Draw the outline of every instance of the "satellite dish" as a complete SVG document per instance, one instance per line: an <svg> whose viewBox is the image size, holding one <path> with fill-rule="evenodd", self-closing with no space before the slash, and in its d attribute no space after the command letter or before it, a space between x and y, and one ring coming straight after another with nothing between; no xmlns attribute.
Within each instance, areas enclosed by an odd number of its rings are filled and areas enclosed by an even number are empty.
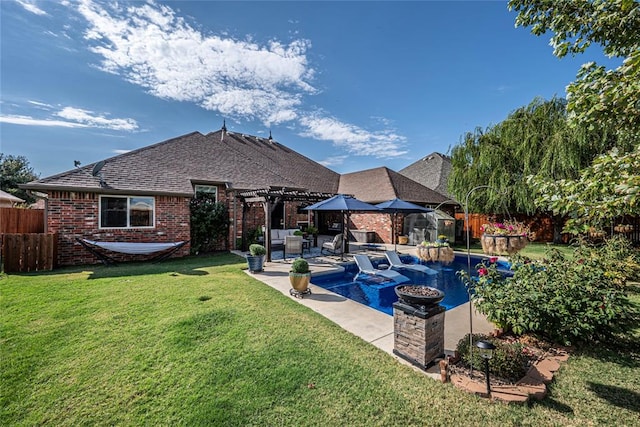
<svg viewBox="0 0 640 427"><path fill-rule="evenodd" d="M95 164L92 171L92 176L98 176L101 170L104 166L106 162L103 160Z"/></svg>

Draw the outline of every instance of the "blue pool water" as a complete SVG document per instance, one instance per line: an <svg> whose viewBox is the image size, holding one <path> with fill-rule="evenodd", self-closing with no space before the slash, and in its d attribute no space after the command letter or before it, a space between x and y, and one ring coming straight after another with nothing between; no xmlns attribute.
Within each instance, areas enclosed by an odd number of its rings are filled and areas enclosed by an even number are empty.
<svg viewBox="0 0 640 427"><path fill-rule="evenodd" d="M398 300L394 288L399 284L392 280L364 274L358 274L359 270L355 263L344 264L345 269L344 273L334 273L312 278L311 282L315 285L383 312L390 315L394 314L392 304ZM446 294L441 304L448 310L469 301L469 296L466 288L456 273L460 270L467 270L467 256L456 256L453 263L445 266L440 263L422 262L416 257L408 255L401 255L402 261L406 263L420 263L437 271L438 275L430 275L405 269L398 271L411 280L402 284L414 284L427 285L441 290ZM471 256L471 271L475 274L475 266L488 258L477 256ZM372 258L372 262L375 268L379 264L388 262L385 258ZM508 270L508 264L499 262L499 270Z"/></svg>

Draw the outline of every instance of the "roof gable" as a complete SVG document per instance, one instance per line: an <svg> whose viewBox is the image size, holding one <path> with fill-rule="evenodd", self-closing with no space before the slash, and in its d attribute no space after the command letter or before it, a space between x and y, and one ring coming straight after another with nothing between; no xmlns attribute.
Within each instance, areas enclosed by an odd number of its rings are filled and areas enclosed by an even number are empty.
<svg viewBox="0 0 640 427"><path fill-rule="evenodd" d="M333 193L338 190L339 174L273 140L219 130L205 135L198 132L191 133L107 159L98 177L91 174L93 165L82 167L26 184L24 187L41 191L54 190L109 192L116 193L139 193L193 195L193 183L225 183L233 189L253 189L274 186L304 188L310 191Z"/></svg>
<svg viewBox="0 0 640 427"><path fill-rule="evenodd" d="M339 192L341 193L354 195L358 199L371 203L378 203L397 198L407 201L419 204L438 204L446 201L448 199L441 194L428 188L421 184L385 167L371 169L342 175L340 181Z"/></svg>
<svg viewBox="0 0 640 427"><path fill-rule="evenodd" d="M448 181L452 166L450 157L440 153L434 152L424 157L399 171L399 173L445 196L450 199L454 198L448 191Z"/></svg>

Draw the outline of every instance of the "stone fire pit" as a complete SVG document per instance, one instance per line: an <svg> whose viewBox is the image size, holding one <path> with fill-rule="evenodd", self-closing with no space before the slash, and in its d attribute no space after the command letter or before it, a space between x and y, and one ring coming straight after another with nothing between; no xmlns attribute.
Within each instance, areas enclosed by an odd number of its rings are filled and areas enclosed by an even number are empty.
<svg viewBox="0 0 640 427"><path fill-rule="evenodd" d="M439 303L444 299L445 295L443 291L435 288L423 285L403 285L395 287L396 294L401 301L410 305L428 307Z"/></svg>
<svg viewBox="0 0 640 427"><path fill-rule="evenodd" d="M445 308L438 303L446 296L441 290L423 285L401 285L394 288L399 300L393 304L394 314L394 348L393 353L422 369L426 369L438 358L444 355L444 324Z"/></svg>

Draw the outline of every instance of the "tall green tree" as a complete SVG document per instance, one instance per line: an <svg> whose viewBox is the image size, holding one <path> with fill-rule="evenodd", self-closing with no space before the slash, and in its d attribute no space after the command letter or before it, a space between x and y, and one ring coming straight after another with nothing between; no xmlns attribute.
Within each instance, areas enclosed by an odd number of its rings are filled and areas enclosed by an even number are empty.
<svg viewBox="0 0 640 427"><path fill-rule="evenodd" d="M561 58L569 54L574 55L582 53L593 44L599 44L606 56L624 59L621 65L611 71L593 62L585 63L577 74L577 79L567 87L568 110L571 118L586 124L592 129L605 126L616 131L620 140L635 144L640 141L640 2L632 0L569 0L563 1L541 0L509 0L508 8L517 12L516 26L530 27L533 34L539 36L549 31L554 33L551 38L551 44L557 57Z"/></svg>
<svg viewBox="0 0 640 427"><path fill-rule="evenodd" d="M21 199L28 203L34 203L36 199L24 190L19 188L18 185L30 182L39 178L30 165L26 157L20 156L6 155L0 152L0 189Z"/></svg>
<svg viewBox="0 0 640 427"><path fill-rule="evenodd" d="M526 178L531 175L540 176L554 180L578 177L580 170L588 166L594 158L612 147L617 139L604 131L590 131L581 126L569 126L567 121L566 102L558 97L547 101L538 98L526 106L515 110L504 121L485 130L477 129L464 135L462 143L452 149L452 169L449 181L449 190L459 201L464 201L469 190L477 186L488 185L494 190L478 191L469 194L469 211L482 213L521 213L530 215L539 211L531 195L532 190Z"/></svg>
<svg viewBox="0 0 640 427"><path fill-rule="evenodd" d="M618 217L629 215L640 215L640 144L628 154L622 156L616 147L608 153L597 158L592 165L582 170L579 179L573 180L561 180L555 181L532 177L530 180L534 183L539 193L536 202L545 209L550 210L559 215L565 215L569 218L563 231L576 234L585 233L591 226L601 229L611 225L611 221Z"/></svg>

